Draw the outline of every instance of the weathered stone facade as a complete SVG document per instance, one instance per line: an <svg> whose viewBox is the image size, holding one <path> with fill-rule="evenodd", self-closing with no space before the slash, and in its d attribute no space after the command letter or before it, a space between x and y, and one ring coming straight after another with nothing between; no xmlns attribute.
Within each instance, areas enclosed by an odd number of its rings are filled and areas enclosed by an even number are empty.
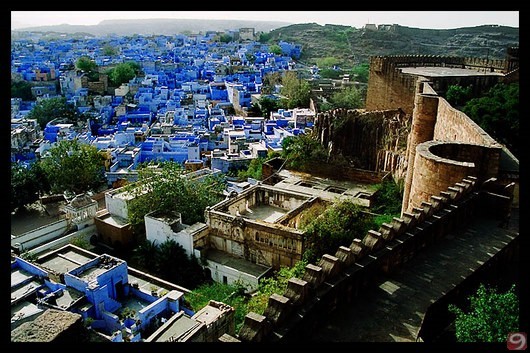
<svg viewBox="0 0 530 353"><path fill-rule="evenodd" d="M306 195L279 189L266 185L257 185L232 198L228 198L213 206L206 209L205 214L206 222L209 227L209 245L213 248L245 259L253 263L272 267L278 269L282 266L292 266L300 260L305 249L304 238L304 232L298 228L304 212L319 205L322 201Z"/></svg>
<svg viewBox="0 0 530 353"><path fill-rule="evenodd" d="M366 180L368 171L377 172L391 172L396 179L403 179L406 171L406 159L405 154L411 119L410 115L406 115L401 109L394 109L373 111L336 109L328 112L320 113L316 117L314 133L321 143L328 151L330 158L339 155L347 159L355 167L350 170L333 171L333 173L342 173L341 177L348 179ZM378 182L372 178L371 182Z"/></svg>

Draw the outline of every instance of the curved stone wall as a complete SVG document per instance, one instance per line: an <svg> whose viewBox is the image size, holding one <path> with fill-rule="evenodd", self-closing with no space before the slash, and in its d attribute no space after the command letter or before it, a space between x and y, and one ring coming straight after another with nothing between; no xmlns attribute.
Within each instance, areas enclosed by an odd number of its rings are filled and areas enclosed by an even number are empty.
<svg viewBox="0 0 530 353"><path fill-rule="evenodd" d="M479 180L484 180L495 175L498 164L498 157L500 150L496 148L492 148L482 145L459 142L447 142L431 140L422 143L417 146L411 187L407 207L407 211L411 210L415 207L419 207L423 201L428 201L431 195L436 194L441 190L444 190L453 185L467 176L475 176Z"/></svg>

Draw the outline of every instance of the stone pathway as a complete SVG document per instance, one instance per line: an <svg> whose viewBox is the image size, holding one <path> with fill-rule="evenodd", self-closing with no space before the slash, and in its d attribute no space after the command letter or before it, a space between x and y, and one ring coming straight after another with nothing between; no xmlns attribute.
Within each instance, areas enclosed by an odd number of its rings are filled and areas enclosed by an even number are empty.
<svg viewBox="0 0 530 353"><path fill-rule="evenodd" d="M417 255L393 274L382 277L350 306L338 308L332 316L312 337L312 341L327 342L408 342L415 341L424 316L430 304L435 302L473 272L513 239L519 228L518 213L512 216L510 230L498 227L499 221L482 218L476 220L466 229L454 232Z"/></svg>

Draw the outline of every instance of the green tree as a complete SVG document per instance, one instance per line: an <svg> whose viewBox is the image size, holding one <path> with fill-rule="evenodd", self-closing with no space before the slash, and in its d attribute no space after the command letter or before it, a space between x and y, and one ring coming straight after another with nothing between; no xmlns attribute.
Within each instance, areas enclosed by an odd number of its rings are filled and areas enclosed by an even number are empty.
<svg viewBox="0 0 530 353"><path fill-rule="evenodd" d="M265 159L260 157L254 159L250 162L248 167L247 170L242 171L244 170L238 172L238 178L241 180L245 180L250 177L257 180L261 180L262 178L262 165Z"/></svg>
<svg viewBox="0 0 530 353"><path fill-rule="evenodd" d="M11 81L11 98L20 98L24 101L26 101L33 100L33 96L31 90L32 85L28 82L23 80L21 81Z"/></svg>
<svg viewBox="0 0 530 353"><path fill-rule="evenodd" d="M316 60L316 64L321 68L330 68L334 66L339 64L339 59L338 59L334 57L324 57L322 58L317 58Z"/></svg>
<svg viewBox="0 0 530 353"><path fill-rule="evenodd" d="M263 32L259 34L259 42L262 43L267 43L272 37L270 33L270 32L265 33Z"/></svg>
<svg viewBox="0 0 530 353"><path fill-rule="evenodd" d="M107 71L110 80L113 86L117 87L124 83L126 83L136 76L135 67L131 63L127 62L128 63L123 63L119 64L114 68Z"/></svg>
<svg viewBox="0 0 530 353"><path fill-rule="evenodd" d="M138 246L134 248L131 259L137 267L147 272L156 272L156 263L158 256L159 251L158 246L154 240L149 240L145 239L147 240L142 241Z"/></svg>
<svg viewBox="0 0 530 353"><path fill-rule="evenodd" d="M464 103L468 101L471 97L472 93L470 86L464 87L457 85L450 85L447 90L445 95L448 102L453 106L459 106Z"/></svg>
<svg viewBox="0 0 530 353"><path fill-rule="evenodd" d="M274 54L276 55L280 55L282 54L282 50L280 46L276 44L274 44L269 46L269 52Z"/></svg>
<svg viewBox="0 0 530 353"><path fill-rule="evenodd" d="M362 91L353 86L349 86L333 94L331 98L331 104L333 108L357 109L363 107L364 103Z"/></svg>
<svg viewBox="0 0 530 353"><path fill-rule="evenodd" d="M469 297L469 310L468 313L451 303L448 308L450 312L456 315L455 327L456 329L456 337L458 342L506 342L508 332L516 332L519 328L519 301L515 291L515 284L507 291L501 294L496 288L488 288L482 283L475 293Z"/></svg>
<svg viewBox="0 0 530 353"><path fill-rule="evenodd" d="M47 123L58 118L62 118L71 123L77 122L80 116L80 114L76 107L72 104L68 103L65 97L52 97L54 98L49 98L38 101L28 114L26 118L32 119L36 119L43 130Z"/></svg>
<svg viewBox="0 0 530 353"><path fill-rule="evenodd" d="M246 53L245 55L247 60L252 64L254 64L256 59L255 55L251 53Z"/></svg>
<svg viewBox="0 0 530 353"><path fill-rule="evenodd" d="M33 203L38 200L40 195L50 190L50 187L38 162L37 162L27 166L20 163L11 163L11 178L10 183L11 187L10 200L10 208L11 212L24 209L28 205Z"/></svg>
<svg viewBox="0 0 530 353"><path fill-rule="evenodd" d="M231 306L235 309L234 319L235 323L235 331L238 332L243 324L245 316L248 312L247 305L247 298L244 293L246 289L244 285L238 282L231 284L226 284L215 282L214 283L204 284L195 289L190 293L186 295L186 299L188 302L190 307L196 312L208 304L209 300L219 301Z"/></svg>
<svg viewBox="0 0 530 353"><path fill-rule="evenodd" d="M308 135L291 136L282 140L282 158L286 159L287 166L292 169L303 171L309 171L313 165L317 165L320 163L327 163L327 156L326 152L317 140Z"/></svg>
<svg viewBox="0 0 530 353"><path fill-rule="evenodd" d="M305 227L307 247L311 254L309 258L311 263L326 253L334 254L339 246L349 246L354 238L363 239L368 230L372 229L374 224L372 216L364 212L363 208L349 200L336 201L331 207L326 208L325 211L308 223Z"/></svg>
<svg viewBox="0 0 530 353"><path fill-rule="evenodd" d="M323 68L319 70L319 73L322 78L337 79L339 79L342 73L342 71L340 70L336 70L332 68Z"/></svg>
<svg viewBox="0 0 530 353"><path fill-rule="evenodd" d="M222 34L221 36L220 34L219 41L223 43L228 43L232 41L233 39L233 37L228 34Z"/></svg>
<svg viewBox="0 0 530 353"><path fill-rule="evenodd" d="M135 230L143 229L145 214L152 211L161 210L181 213L182 222L189 225L199 222L204 222L204 211L207 206L211 206L223 199L224 182L219 176L208 176L199 181L187 178L181 165L175 162L160 162L158 168L139 168L138 182L127 186L131 193L136 196L129 204L129 221Z"/></svg>
<svg viewBox="0 0 530 353"><path fill-rule="evenodd" d="M79 142L76 138L73 140L62 140L53 145L42 158L40 163L53 192L58 193L62 193L66 191L78 194L97 189L105 183L104 168L104 157L94 146Z"/></svg>
<svg viewBox="0 0 530 353"><path fill-rule="evenodd" d="M282 80L282 75L278 72L270 72L265 75L263 79L262 94L270 94L274 93L275 85L280 84L281 84Z"/></svg>
<svg viewBox="0 0 530 353"><path fill-rule="evenodd" d="M306 259L299 261L292 267L281 267L280 270L276 271L273 276L261 279L258 287L258 291L249 299L247 306L247 310L262 315L264 312L268 304L268 300L271 295L275 293L280 295L284 295L287 288L288 282L292 277L301 278L305 271L305 266L308 264Z"/></svg>
<svg viewBox="0 0 530 353"><path fill-rule="evenodd" d="M369 64L367 63L357 64L351 71L352 76L353 74L353 79L356 81L364 83L368 83L369 75Z"/></svg>
<svg viewBox="0 0 530 353"><path fill-rule="evenodd" d="M281 104L279 100L271 98L266 96L262 96L259 100L259 104L261 115L262 116L268 118L270 117L270 113L274 111L277 111L280 107L281 109Z"/></svg>
<svg viewBox="0 0 530 353"><path fill-rule="evenodd" d="M97 65L93 60L86 56L81 56L76 62L76 68L85 72L88 73L92 72L97 70Z"/></svg>
<svg viewBox="0 0 530 353"><path fill-rule="evenodd" d="M133 61L129 61L125 63L128 64L133 70L136 76L141 75L142 73L142 65L137 62Z"/></svg>
<svg viewBox="0 0 530 353"><path fill-rule="evenodd" d="M102 51L104 56L113 56L118 54L118 49L113 46L109 44L105 44L103 47Z"/></svg>
<svg viewBox="0 0 530 353"><path fill-rule="evenodd" d="M288 104L288 108L304 107L308 107L309 105L311 90L310 84L306 80L298 79L297 74L291 71L287 71L283 76L282 79L282 84L281 93L289 98Z"/></svg>
<svg viewBox="0 0 530 353"><path fill-rule="evenodd" d="M499 142L506 145L514 155L519 156L520 151L519 146L520 117L519 110L519 83L504 84L500 83L492 87L483 97L470 99L461 110L480 126L489 134Z"/></svg>

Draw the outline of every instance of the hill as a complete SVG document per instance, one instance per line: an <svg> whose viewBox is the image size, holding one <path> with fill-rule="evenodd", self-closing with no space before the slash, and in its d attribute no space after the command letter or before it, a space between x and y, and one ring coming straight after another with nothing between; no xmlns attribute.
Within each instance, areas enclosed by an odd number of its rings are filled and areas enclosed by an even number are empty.
<svg viewBox="0 0 530 353"><path fill-rule="evenodd" d="M414 28L398 25L386 25L379 29L373 30L337 25L321 25L313 23L290 25L272 30L267 36L269 43L275 43L281 40L302 44L302 60L308 63L315 63L315 58L334 57L340 60L342 65L348 66L369 61L370 56L383 55L409 55L413 54L430 55L442 55L466 57L487 57L495 59L504 59L507 46L519 46L519 29L513 27L490 25L452 29L426 29Z"/></svg>
<svg viewBox="0 0 530 353"><path fill-rule="evenodd" d="M69 34L79 32L87 33L97 36L101 36L113 34L120 35L129 35L136 34L149 35L153 34L166 35L171 35L181 33L194 33L210 31L222 31L250 27L255 28L256 32L266 32L289 24L285 22L273 21L228 20L184 19L129 19L125 20L105 20L96 25L70 25L66 24L47 26L30 27L15 30L19 31L52 32L66 33Z"/></svg>

